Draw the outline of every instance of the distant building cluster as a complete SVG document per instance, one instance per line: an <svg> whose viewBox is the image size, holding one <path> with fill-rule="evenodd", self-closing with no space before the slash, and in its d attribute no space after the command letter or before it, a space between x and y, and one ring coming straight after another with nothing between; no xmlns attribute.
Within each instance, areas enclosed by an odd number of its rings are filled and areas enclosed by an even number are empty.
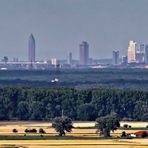
<svg viewBox="0 0 148 148"><path fill-rule="evenodd" d="M132 40L130 41L129 42L129 43L127 51L127 56L122 56L120 60L119 53L119 51L113 51L112 56L112 64L115 65L119 65L123 64L129 66L130 64L133 65L137 65L141 64L141 67L147 67L148 63L148 45L143 44L139 44L136 42Z"/></svg>
<svg viewBox="0 0 148 148"><path fill-rule="evenodd" d="M137 44L135 41L131 41L129 42L128 51L128 63L144 63L148 64L147 62L148 58L147 60L147 56L148 50L147 52L148 48L148 45L141 44Z"/></svg>
<svg viewBox="0 0 148 148"><path fill-rule="evenodd" d="M79 50L80 56L79 61L79 65L80 65L84 66L89 65L89 44L85 41L83 41L80 45ZM35 53L35 39L32 33L29 37L28 46L28 61L32 63L36 62ZM68 56L67 63L68 65L72 65L73 64L72 53L71 51ZM57 59L56 58L52 58L51 61L51 65L57 66L55 65L59 64L57 63Z"/></svg>
<svg viewBox="0 0 148 148"><path fill-rule="evenodd" d="M17 57L13 58L13 61L9 61L8 57L6 56L1 60L0 64L0 68L1 70L14 69L40 69L45 70L43 69L58 68L116 68L124 68L129 67L148 68L148 45L142 44L138 44L137 42L130 40L128 46L127 51L127 55L121 56L120 58L120 54L119 50L114 50L112 53L112 58L108 59L94 59L90 58L89 53L89 45L87 41L82 41L79 46L79 59L77 60L73 59L72 51L68 53L67 59L62 60L58 60L56 57L52 58L48 61L37 61L36 58L36 48L35 39L32 33L29 37L28 42L28 60L26 61L19 61Z"/></svg>

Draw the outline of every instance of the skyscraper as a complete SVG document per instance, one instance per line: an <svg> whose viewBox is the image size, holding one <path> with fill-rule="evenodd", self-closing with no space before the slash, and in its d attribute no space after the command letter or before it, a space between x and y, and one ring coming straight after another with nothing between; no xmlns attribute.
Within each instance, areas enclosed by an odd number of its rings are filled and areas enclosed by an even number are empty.
<svg viewBox="0 0 148 148"><path fill-rule="evenodd" d="M112 60L112 64L114 65L118 65L119 63L119 51L113 51Z"/></svg>
<svg viewBox="0 0 148 148"><path fill-rule="evenodd" d="M88 65L89 63L89 44L85 41L83 41L80 45L80 50L79 48L80 55L79 64L82 65Z"/></svg>
<svg viewBox="0 0 148 148"><path fill-rule="evenodd" d="M128 51L128 63L132 63L136 62L136 42L132 41L129 42Z"/></svg>
<svg viewBox="0 0 148 148"><path fill-rule="evenodd" d="M51 60L51 64L55 66L57 65L57 59L56 58L52 58Z"/></svg>
<svg viewBox="0 0 148 148"><path fill-rule="evenodd" d="M35 62L35 40L33 35L32 33L29 37L28 46L28 60L31 62Z"/></svg>
<svg viewBox="0 0 148 148"><path fill-rule="evenodd" d="M122 64L127 64L127 56L122 56Z"/></svg>
<svg viewBox="0 0 148 148"><path fill-rule="evenodd" d="M148 66L148 45L145 45L145 64L147 64Z"/></svg>
<svg viewBox="0 0 148 148"><path fill-rule="evenodd" d="M136 62L139 63L144 63L144 59L145 45L143 44L139 44L138 46L137 44L136 51Z"/></svg>
<svg viewBox="0 0 148 148"><path fill-rule="evenodd" d="M69 53L67 61L67 64L72 65L72 53L70 51Z"/></svg>

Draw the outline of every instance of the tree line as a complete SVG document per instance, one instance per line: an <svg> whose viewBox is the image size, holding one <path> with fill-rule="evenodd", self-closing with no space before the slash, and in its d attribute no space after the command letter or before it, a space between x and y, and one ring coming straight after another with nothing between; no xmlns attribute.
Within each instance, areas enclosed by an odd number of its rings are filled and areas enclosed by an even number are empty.
<svg viewBox="0 0 148 148"><path fill-rule="evenodd" d="M0 120L40 120L38 121L45 120L52 120L53 118L61 116L63 111L63 115L69 117L73 120L83 120L88 121L86 120L92 121L96 120L96 118L104 116L112 113L116 113L121 120L135 120L148 121L148 91L133 90L121 89L109 89L105 88L91 89L87 89L79 90L71 88L34 88L12 87L6 87L4 88L0 88Z"/></svg>
<svg viewBox="0 0 148 148"><path fill-rule="evenodd" d="M108 69L61 69L39 70L6 70L7 71L1 70L0 73L0 87L14 86L17 87L46 87L51 88L55 87L57 88L61 87L78 88L97 88L101 87L110 88L127 88L146 90L148 89L148 69L110 69L106 68ZM58 83L53 83L52 80L56 78L60 79L59 80Z"/></svg>

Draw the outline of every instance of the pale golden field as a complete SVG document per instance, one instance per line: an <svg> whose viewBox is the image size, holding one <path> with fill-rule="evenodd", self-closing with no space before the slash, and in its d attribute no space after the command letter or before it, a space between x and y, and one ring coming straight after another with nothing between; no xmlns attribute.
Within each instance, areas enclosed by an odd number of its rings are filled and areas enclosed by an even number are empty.
<svg viewBox="0 0 148 148"><path fill-rule="evenodd" d="M13 134L12 131L12 129L16 128L19 132L20 133L24 133L24 130L27 128L36 128L38 130L41 128L45 129L46 133L55 134L56 134L55 130L52 128L51 127L51 123L45 122L0 122L0 135L9 134ZM96 129L73 129L72 134L94 134L96 133ZM121 122L121 126L123 126L125 124L131 125L133 127L146 127L148 124L148 122ZM74 122L74 127L93 127L95 126L95 122ZM122 131L123 130L118 130L113 134L120 134ZM137 130L125 130L129 133L132 133L136 131Z"/></svg>
<svg viewBox="0 0 148 148"><path fill-rule="evenodd" d="M4 141L6 140L0 141L0 145L1 147L12 146L14 147L14 145L20 148L148 148L148 140L146 139L136 139L132 140L20 140L16 141L14 140Z"/></svg>
<svg viewBox="0 0 148 148"><path fill-rule="evenodd" d="M99 139L96 140L0 140L0 148L148 148L148 139L122 139L110 140L102 139L104 140ZM46 135L51 135L55 137L56 133L52 127L51 129L51 123L43 122L0 122L0 135L17 135L12 133L12 129L16 128L16 129L20 132L16 134L22 136L24 135L24 130L27 128L35 128L37 129L41 128L45 129L46 133L49 133ZM87 137L97 137L96 130L94 129L73 129L72 133L66 135L78 136ZM121 122L121 126L124 124L132 125L130 126L134 127L146 127L148 124L148 122ZM93 122L75 122L73 127L93 127L95 123ZM121 135L122 131L123 130L118 130L111 134L116 136ZM125 132L129 133L133 133L137 131L135 130L130 130Z"/></svg>
<svg viewBox="0 0 148 148"><path fill-rule="evenodd" d="M131 125L133 127L146 127L148 124L148 122L129 122L125 121L127 122L122 121L121 123L120 121L120 125L123 126L125 124ZM74 125L74 127L94 127L95 126L95 122L75 122Z"/></svg>

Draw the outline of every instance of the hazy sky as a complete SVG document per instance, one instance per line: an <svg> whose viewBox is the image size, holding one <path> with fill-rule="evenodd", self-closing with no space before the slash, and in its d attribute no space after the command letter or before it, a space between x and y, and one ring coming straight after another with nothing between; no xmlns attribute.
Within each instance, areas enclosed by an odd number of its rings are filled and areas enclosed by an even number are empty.
<svg viewBox="0 0 148 148"><path fill-rule="evenodd" d="M14 57L19 57L19 59L26 60L28 59L28 37L32 32L36 41L36 55L37 59L49 59L53 57L59 58L61 59L66 57L69 51L72 51L74 59L78 59L79 55L79 45L81 41L86 40L90 45L90 57L97 58L107 58L112 56L112 50L119 50L121 54L127 54L127 49L128 43L131 39L148 44L148 0L0 0L0 58L6 55L11 59Z"/></svg>

